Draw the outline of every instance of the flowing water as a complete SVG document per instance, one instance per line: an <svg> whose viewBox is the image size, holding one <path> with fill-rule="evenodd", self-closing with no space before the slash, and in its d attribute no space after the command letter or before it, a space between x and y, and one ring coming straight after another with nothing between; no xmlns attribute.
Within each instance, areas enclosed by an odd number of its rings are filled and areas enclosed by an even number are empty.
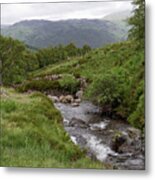
<svg viewBox="0 0 155 180"><path fill-rule="evenodd" d="M87 101L82 101L78 107L72 107L71 104L64 104L59 102L55 103L56 108L60 111L63 117L63 121L64 127L70 136L71 139L74 143L82 148L87 149L87 155L91 157L92 159L96 159L100 161L110 165L112 168L117 169L141 170L145 168L144 153L144 143L141 137L140 131L132 127L127 123L123 121L119 120L112 120L108 118L102 117L99 113L99 108L91 103Z"/></svg>

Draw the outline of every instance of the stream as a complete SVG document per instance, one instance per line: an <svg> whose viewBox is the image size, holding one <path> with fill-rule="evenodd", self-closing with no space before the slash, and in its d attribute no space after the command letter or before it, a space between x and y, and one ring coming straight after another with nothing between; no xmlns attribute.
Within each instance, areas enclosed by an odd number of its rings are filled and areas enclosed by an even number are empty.
<svg viewBox="0 0 155 180"><path fill-rule="evenodd" d="M87 149L87 155L93 159L98 160L109 165L113 169L136 170L141 170L145 169L145 154L144 143L142 139L141 134L139 130L132 127L124 121L120 120L114 120L104 117L99 114L99 108L90 102L86 101L82 101L78 107L74 107L70 104L66 104L58 102L54 103L56 108L60 111L63 117L63 121L64 127L67 132L70 136L71 140L82 149Z"/></svg>

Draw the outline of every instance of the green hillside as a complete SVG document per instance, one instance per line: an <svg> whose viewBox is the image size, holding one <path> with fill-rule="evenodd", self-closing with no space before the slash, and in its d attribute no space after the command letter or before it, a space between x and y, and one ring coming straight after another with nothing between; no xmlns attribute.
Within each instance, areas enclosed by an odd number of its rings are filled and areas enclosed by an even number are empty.
<svg viewBox="0 0 155 180"><path fill-rule="evenodd" d="M80 78L85 79L88 85L84 88L84 98L94 102L100 106L104 115L113 117L113 119L123 119L134 126L144 130L144 51L137 48L136 44L134 45L132 41L125 42L109 45L103 48L93 50L85 55L80 57L74 57L68 60L61 61L29 73L28 78L20 85L15 86L18 91L22 92L26 92L29 90L43 92L54 90L64 93L74 94L80 89ZM6 88L1 88L1 109L2 119L1 124L3 129L1 141L3 154L1 160L1 166L15 166L38 167L84 168L105 168L104 165L91 160L85 156L85 152L81 152L81 150L73 144L68 136L65 132L62 125L60 113L56 110L51 102L45 96L40 93L18 93L14 90ZM57 80L51 80L47 78L58 75L61 77Z"/></svg>
<svg viewBox="0 0 155 180"><path fill-rule="evenodd" d="M33 71L27 68L27 76L25 76L25 67L29 67L35 66L37 61L37 57L26 50L24 46L18 41L3 38L4 41L3 46L0 46L3 51L2 55L7 61L3 61L3 66L10 62L10 58L17 57L17 49L21 47L22 51L18 51L19 60L8 69L7 65L2 73L6 79L0 83L7 84L8 79L12 78L12 85L20 92L29 92L33 91L46 92L54 90L61 93L74 94L82 87L84 91L84 98L94 102L101 107L103 115L109 116L115 119L122 119L128 122L135 127L139 128L143 131L145 126L144 117L144 50L137 47L137 44L130 41L114 44L87 52L87 54L80 56L74 56L68 59L59 61L40 69ZM85 157L85 153L80 151L76 146L71 143L69 137L65 133L61 124L61 117L59 113L45 96L39 93L33 93L29 95L29 93L20 94L13 90L1 88L1 103L2 123L3 131L1 141L3 153L1 161L3 166L7 166L48 167L72 167L105 168L99 163L91 160ZM8 42L12 42L11 56L5 53L11 46L6 46ZM18 73L23 72L22 79L22 84L19 84ZM22 60L26 62L33 57L35 62L22 64ZM86 79L86 86L81 86L80 79ZM50 77L60 77L52 80L51 81ZM17 71L17 75L13 73Z"/></svg>
<svg viewBox="0 0 155 180"><path fill-rule="evenodd" d="M79 77L86 79L88 84L85 90L85 98L86 98L101 106L105 112L130 122L134 126L143 129L144 127L144 61L144 50L139 50L135 51L136 46L131 42L124 42L106 46L106 47L94 50L83 57L74 58L70 60L61 62L53 65L48 66L42 69L36 71L30 74L28 79L19 89L23 91L27 91L30 87L30 89L38 90L54 88L60 91L64 91L64 87L61 84L61 80L56 81L51 84L50 80L45 80L45 76L51 76L56 74L60 74L63 79L69 78L66 85L68 92L72 94L72 86L76 86L75 87L74 93L79 89L78 82ZM36 80L38 76L40 80ZM76 83L76 79L77 81L77 86Z"/></svg>

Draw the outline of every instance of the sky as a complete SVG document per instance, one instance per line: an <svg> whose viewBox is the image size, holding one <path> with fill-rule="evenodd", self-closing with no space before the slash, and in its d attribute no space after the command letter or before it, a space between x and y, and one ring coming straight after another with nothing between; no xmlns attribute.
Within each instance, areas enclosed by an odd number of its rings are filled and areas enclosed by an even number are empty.
<svg viewBox="0 0 155 180"><path fill-rule="evenodd" d="M89 19L98 19L102 18L107 15L112 13L121 11L132 10L133 8L131 1L112 1L107 2L88 2L58 3L46 3L14 4L2 4L1 7L1 23L4 24L13 24L22 20L40 19L56 21L57 20L76 19L80 19L84 18Z"/></svg>

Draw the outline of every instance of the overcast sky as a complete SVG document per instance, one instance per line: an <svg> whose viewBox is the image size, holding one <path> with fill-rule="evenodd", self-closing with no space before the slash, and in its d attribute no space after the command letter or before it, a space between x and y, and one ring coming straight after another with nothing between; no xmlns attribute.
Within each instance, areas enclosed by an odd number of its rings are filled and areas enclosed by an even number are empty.
<svg viewBox="0 0 155 180"><path fill-rule="evenodd" d="M115 1L111 2L94 2L88 3L90 2L86 2L80 3L82 2L74 3L49 3L29 4L2 4L1 10L1 16L2 24L12 24L14 23L22 20L39 19L54 20L77 19L85 18L90 19L103 18L104 16L114 12L122 11L127 10L132 10L132 6L131 1Z"/></svg>

